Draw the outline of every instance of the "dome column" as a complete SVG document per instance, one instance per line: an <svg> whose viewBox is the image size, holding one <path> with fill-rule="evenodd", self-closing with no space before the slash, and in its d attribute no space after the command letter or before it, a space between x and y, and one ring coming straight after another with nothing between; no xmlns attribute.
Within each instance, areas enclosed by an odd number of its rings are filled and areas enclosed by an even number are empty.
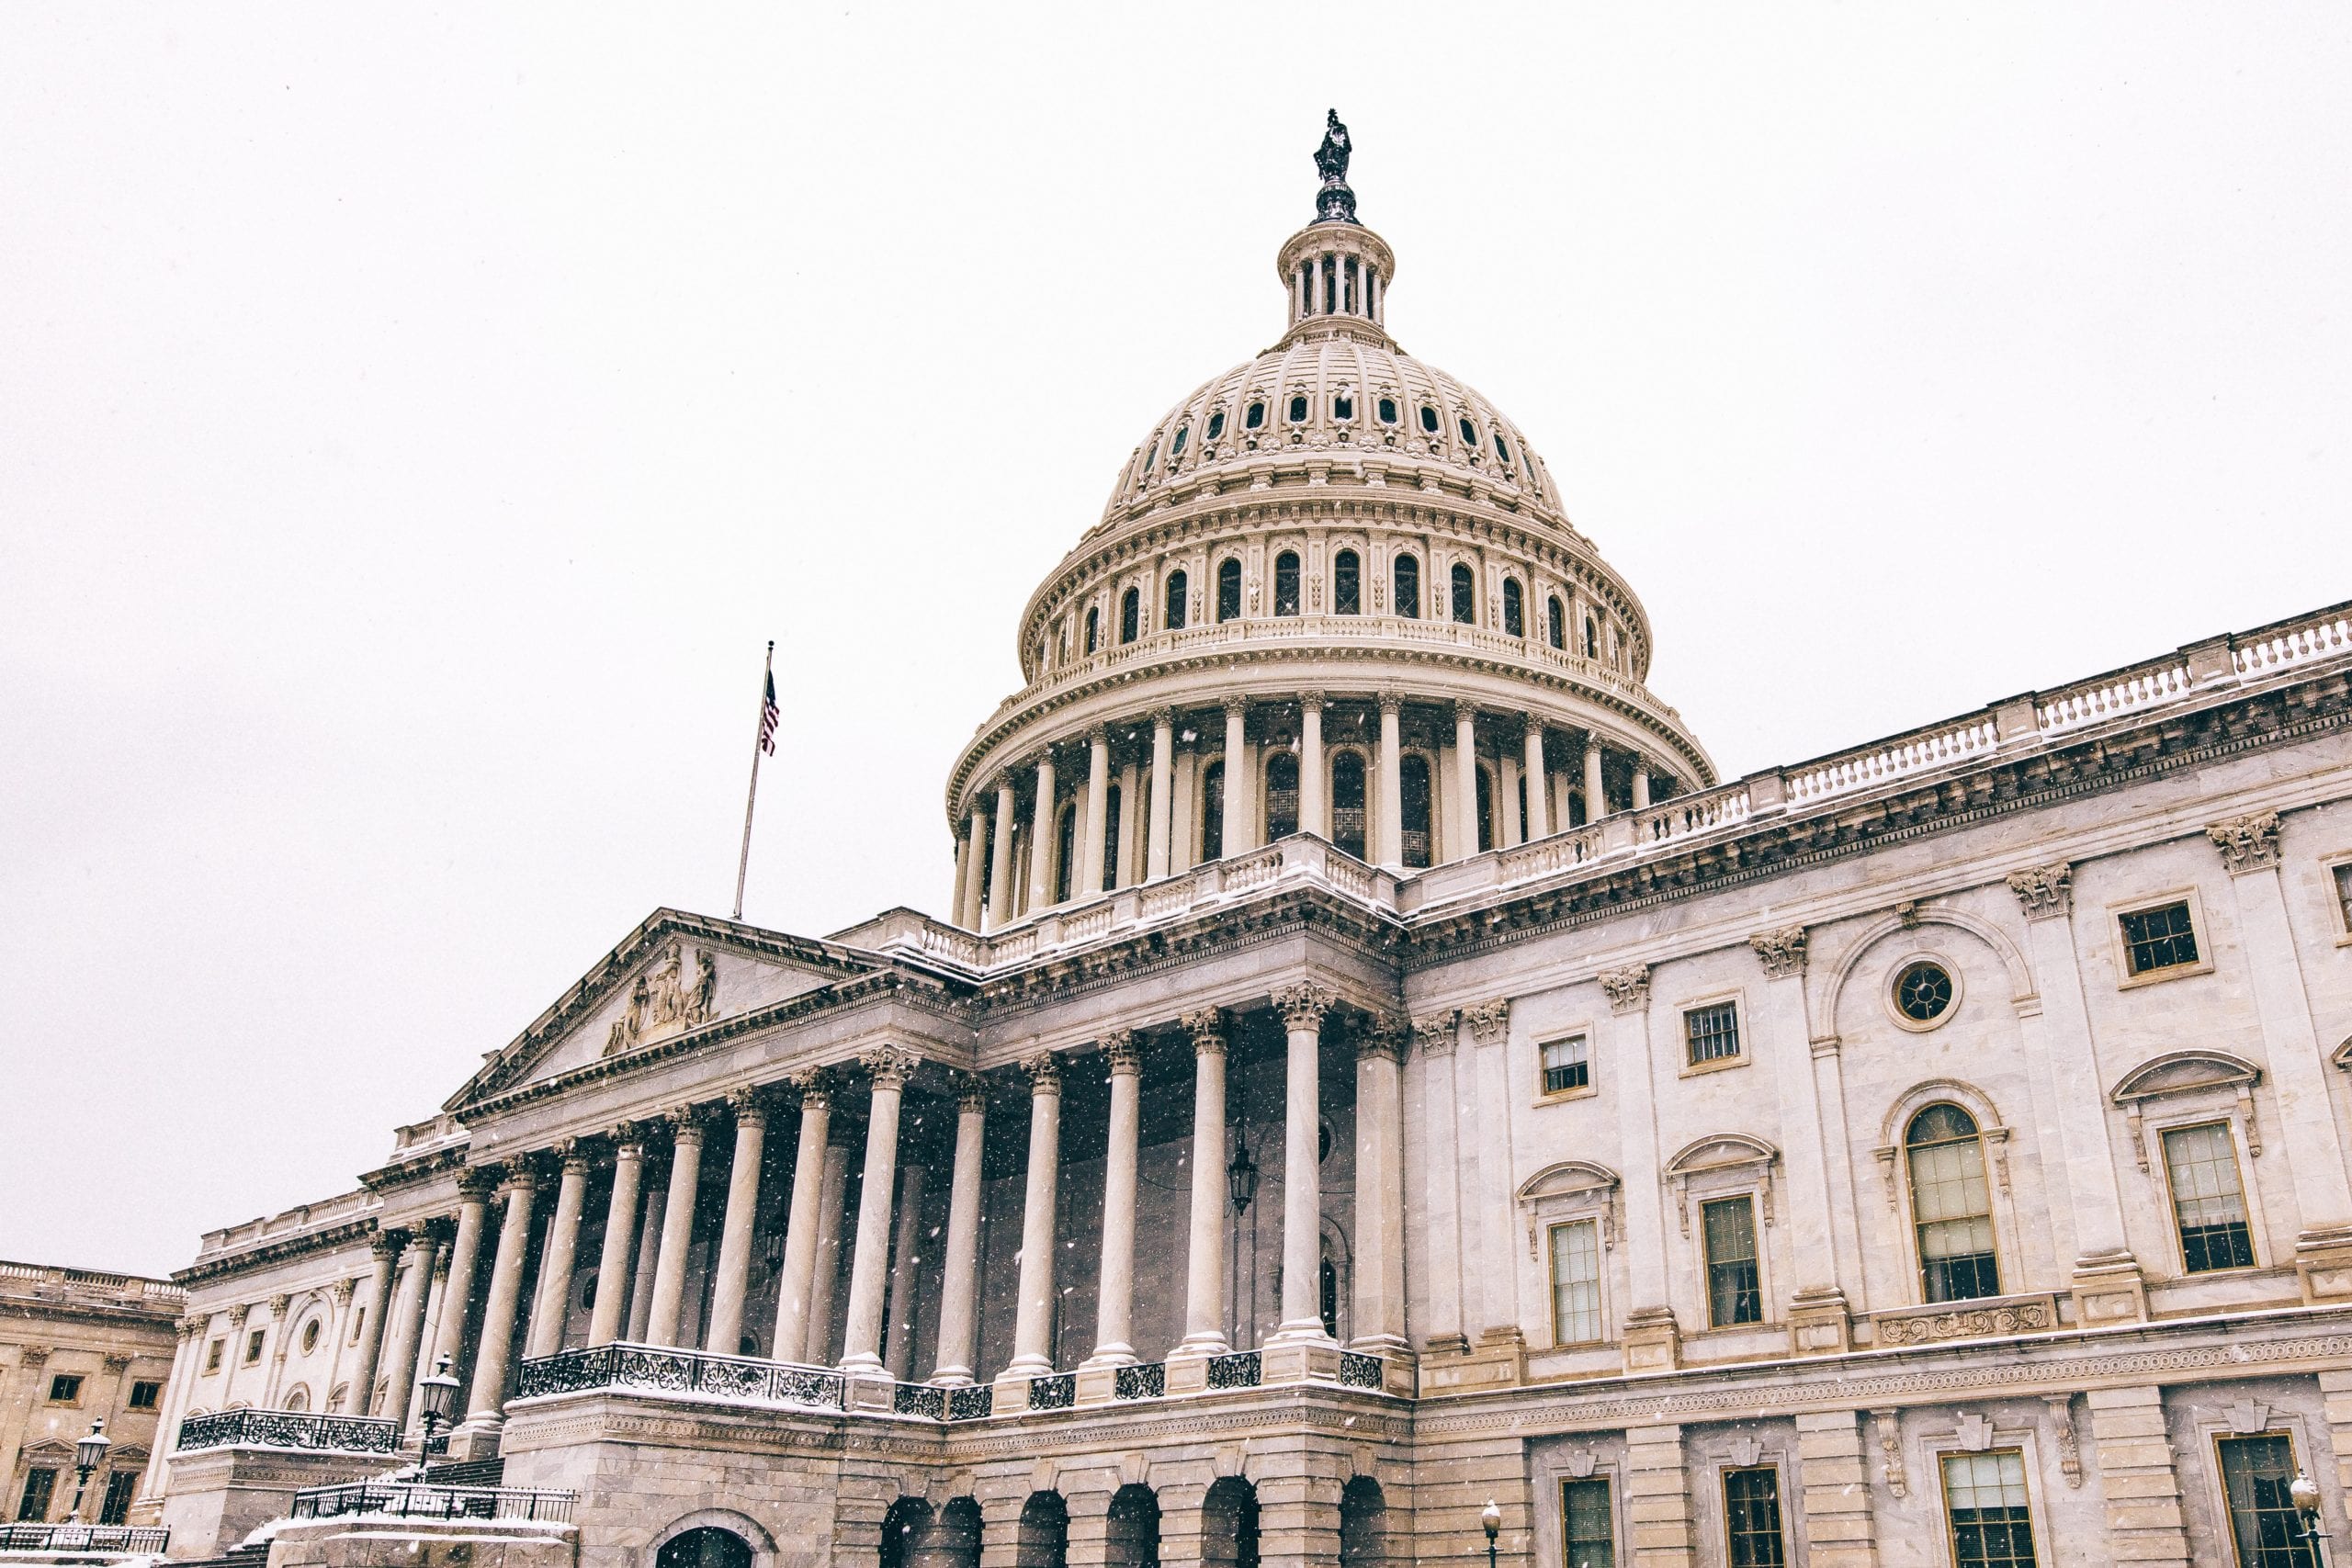
<svg viewBox="0 0 2352 1568"><path fill-rule="evenodd" d="M1645 809L1652 804L1650 773L1646 761L1637 754L1632 760L1632 806L1635 810Z"/></svg>
<svg viewBox="0 0 2352 1568"><path fill-rule="evenodd" d="M1330 1342L1319 1307L1321 1247L1319 1164L1321 1123L1319 1114L1319 1040L1321 1021L1337 999L1331 992L1310 983L1275 992L1272 1001L1285 1021L1286 1068L1283 1176L1282 1318L1274 1339L1283 1342Z"/></svg>
<svg viewBox="0 0 2352 1568"><path fill-rule="evenodd" d="M994 813L995 840L990 857L988 889L987 926L993 931L1012 921L1012 841L1016 803L1014 781L1009 773L998 781Z"/></svg>
<svg viewBox="0 0 2352 1568"><path fill-rule="evenodd" d="M988 810L976 805L967 818L958 924L967 931L977 931L981 929L981 902L989 821Z"/></svg>
<svg viewBox="0 0 2352 1568"><path fill-rule="evenodd" d="M1531 716L1525 724L1523 776L1526 782L1524 838L1531 841L1549 836L1552 829L1549 821L1550 781L1545 763L1544 726Z"/></svg>
<svg viewBox="0 0 2352 1568"><path fill-rule="evenodd" d="M1005 1375L1023 1379L1052 1372L1051 1344L1060 1095L1058 1061L1051 1053L1039 1053L1022 1063L1032 1085L1031 1122L1018 1277L1014 1357L1005 1370Z"/></svg>
<svg viewBox="0 0 2352 1568"><path fill-rule="evenodd" d="M1322 736L1322 719L1325 697L1321 692L1301 694L1301 726L1299 746L1299 829L1327 839L1332 834L1327 807L1327 779Z"/></svg>
<svg viewBox="0 0 2352 1568"><path fill-rule="evenodd" d="M1151 797L1147 855L1147 880L1165 879L1170 873L1173 780L1173 712L1163 707L1152 714L1153 734L1150 794Z"/></svg>
<svg viewBox="0 0 2352 1568"><path fill-rule="evenodd" d="M1375 863L1395 871L1403 869L1401 800L1401 699L1393 693L1384 693L1377 698L1380 719L1377 828L1373 847Z"/></svg>
<svg viewBox="0 0 2352 1568"><path fill-rule="evenodd" d="M1036 762L1035 795L1031 821L1032 833L1028 906L1033 909L1043 908L1054 903L1053 858L1058 838L1055 826L1057 780L1052 749L1048 746L1040 754Z"/></svg>
<svg viewBox="0 0 2352 1568"><path fill-rule="evenodd" d="M1223 1014L1212 1008L1185 1014L1183 1020L1195 1056L1185 1334L1175 1354L1212 1355L1225 1353L1228 1347L1222 1325L1226 1288L1226 1046Z"/></svg>
<svg viewBox="0 0 2352 1568"><path fill-rule="evenodd" d="M1451 859L1458 860L1470 858L1480 852L1477 818L1477 771L1476 717L1476 708L1468 704L1457 704L1454 708L1455 733L1457 847Z"/></svg>
<svg viewBox="0 0 2352 1568"><path fill-rule="evenodd" d="M1225 857L1236 856L1248 848L1246 808L1250 788L1246 763L1246 705L1238 702L1226 706L1221 840Z"/></svg>
<svg viewBox="0 0 2352 1568"><path fill-rule="evenodd" d="M1098 728L1088 735L1090 751L1088 792L1085 806L1085 830L1082 836L1081 860L1074 884L1079 897L1097 896L1104 891L1102 874L1108 828L1107 806L1110 779L1108 731Z"/></svg>
<svg viewBox="0 0 2352 1568"><path fill-rule="evenodd" d="M1605 792L1602 749L1598 736L1588 732L1584 742L1583 760L1584 788L1586 799L1585 812L1587 822L1593 822L1609 814Z"/></svg>

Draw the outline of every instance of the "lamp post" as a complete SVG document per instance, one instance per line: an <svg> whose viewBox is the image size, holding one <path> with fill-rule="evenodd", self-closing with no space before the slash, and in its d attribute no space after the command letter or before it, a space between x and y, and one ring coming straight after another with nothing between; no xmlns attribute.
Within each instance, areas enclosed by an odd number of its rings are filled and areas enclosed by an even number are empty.
<svg viewBox="0 0 2352 1568"><path fill-rule="evenodd" d="M1497 1503L1490 1499L1480 1515L1480 1520L1486 1535L1488 1562L1488 1568L1496 1568L1498 1538L1501 1522L1501 1514Z"/></svg>
<svg viewBox="0 0 2352 1568"><path fill-rule="evenodd" d="M77 1486L73 1506L69 1511L68 1520L77 1522L89 1476L105 1462L110 1445L104 1434L104 1419L94 1418L90 1431L77 1441L74 1447L74 1461L77 1476Z"/></svg>
<svg viewBox="0 0 2352 1568"><path fill-rule="evenodd" d="M2320 1490L2308 1472L2299 1468L2289 1488L2289 1497L2302 1524L2301 1539L2310 1542L2315 1558L2322 1563L2325 1563L2324 1537L2321 1528Z"/></svg>
<svg viewBox="0 0 2352 1568"><path fill-rule="evenodd" d="M420 1464L436 1451L447 1451L447 1438L435 1438L435 1427L449 1422L460 1387L451 1371L449 1355L440 1356L433 1374L420 1381L420 1385L424 1441L420 1455Z"/></svg>

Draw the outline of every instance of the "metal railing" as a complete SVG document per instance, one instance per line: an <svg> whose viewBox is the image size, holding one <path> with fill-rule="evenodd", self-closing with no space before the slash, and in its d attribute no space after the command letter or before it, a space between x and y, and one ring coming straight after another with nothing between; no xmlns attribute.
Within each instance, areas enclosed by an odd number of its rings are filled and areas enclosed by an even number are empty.
<svg viewBox="0 0 2352 1568"><path fill-rule="evenodd" d="M1262 1379L1262 1365L1260 1352L1251 1350L1210 1358L1206 1371L1207 1387L1212 1390L1236 1389L1260 1386Z"/></svg>
<svg viewBox="0 0 2352 1568"><path fill-rule="evenodd" d="M901 1382L895 1384L892 1411L898 1415L920 1416L944 1422L986 1418L993 1414L993 1390L989 1384L946 1385Z"/></svg>
<svg viewBox="0 0 2352 1568"><path fill-rule="evenodd" d="M1385 1388L1383 1359L1377 1356L1358 1352L1342 1350L1340 1356L1338 1371L1339 1381L1342 1386L1380 1392Z"/></svg>
<svg viewBox="0 0 2352 1568"><path fill-rule="evenodd" d="M989 1417L994 1414L993 1387L986 1382L951 1388L947 1391L946 1419L951 1422Z"/></svg>
<svg viewBox="0 0 2352 1568"><path fill-rule="evenodd" d="M239 1408L189 1417L181 1423L175 1448L179 1451L237 1446L390 1454L399 1450L400 1423L391 1419L249 1408Z"/></svg>
<svg viewBox="0 0 2352 1568"><path fill-rule="evenodd" d="M1114 1371L1114 1398L1125 1401L1164 1397L1166 1391L1166 1363L1144 1363L1119 1367Z"/></svg>
<svg viewBox="0 0 2352 1568"><path fill-rule="evenodd" d="M67 1523L20 1523L0 1525L0 1551L116 1551L131 1554L163 1554L166 1550L170 1532L168 1528L99 1526Z"/></svg>
<svg viewBox="0 0 2352 1568"><path fill-rule="evenodd" d="M1076 1399L1076 1376L1074 1372L1062 1372L1034 1378L1028 1382L1027 1405L1030 1410L1054 1410L1072 1408Z"/></svg>
<svg viewBox="0 0 2352 1568"><path fill-rule="evenodd" d="M846 1383L841 1372L818 1367L628 1344L614 1344L568 1350L523 1361L518 1379L517 1398L606 1389L634 1389L749 1402L844 1410Z"/></svg>
<svg viewBox="0 0 2352 1568"><path fill-rule="evenodd" d="M577 1494L571 1491L463 1487L415 1483L368 1482L307 1489L296 1493L289 1512L293 1518L328 1518L354 1515L378 1515L416 1518L569 1522Z"/></svg>

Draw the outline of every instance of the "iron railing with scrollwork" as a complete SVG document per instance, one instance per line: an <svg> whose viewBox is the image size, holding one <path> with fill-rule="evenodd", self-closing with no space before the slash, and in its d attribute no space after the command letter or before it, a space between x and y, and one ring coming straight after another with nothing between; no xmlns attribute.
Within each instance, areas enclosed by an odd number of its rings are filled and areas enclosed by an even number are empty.
<svg viewBox="0 0 2352 1568"><path fill-rule="evenodd" d="M166 1550L170 1532L167 1528L98 1526L70 1523L0 1524L0 1551L73 1552L113 1552L162 1555Z"/></svg>
<svg viewBox="0 0 2352 1568"><path fill-rule="evenodd" d="M485 1519L569 1522L577 1494L571 1491L466 1487L403 1483L372 1482L299 1490L288 1511L293 1518L327 1518L353 1515L380 1515L443 1519Z"/></svg>
<svg viewBox="0 0 2352 1568"><path fill-rule="evenodd" d="M1071 1408L1075 1404L1076 1376L1073 1371L1034 1378L1029 1382L1027 1404L1030 1410L1054 1410Z"/></svg>
<svg viewBox="0 0 2352 1568"><path fill-rule="evenodd" d="M179 1427L175 1447L180 1451L235 1446L390 1454L399 1450L400 1423L391 1419L247 1408L237 1408L186 1418Z"/></svg>
<svg viewBox="0 0 2352 1568"><path fill-rule="evenodd" d="M1342 1386L1380 1392L1385 1386L1383 1360L1379 1356L1343 1350L1340 1356L1338 1371L1339 1381Z"/></svg>
<svg viewBox="0 0 2352 1568"><path fill-rule="evenodd" d="M946 1419L946 1390L939 1386L901 1382L895 1384L893 1404L894 1414L922 1416L942 1421Z"/></svg>
<svg viewBox="0 0 2352 1568"><path fill-rule="evenodd" d="M946 1392L946 1419L951 1422L989 1417L993 1415L993 1390L990 1384L979 1383L949 1388Z"/></svg>
<svg viewBox="0 0 2352 1568"><path fill-rule="evenodd" d="M1164 1397L1166 1390L1166 1368L1164 1363L1146 1363L1118 1367L1114 1371L1114 1398L1124 1401Z"/></svg>
<svg viewBox="0 0 2352 1568"><path fill-rule="evenodd" d="M1261 1354L1255 1350L1211 1357L1206 1371L1207 1386L1213 1390L1255 1387L1261 1385L1262 1374Z"/></svg>
<svg viewBox="0 0 2352 1568"><path fill-rule="evenodd" d="M518 1379L517 1398L606 1389L631 1389L749 1402L844 1410L846 1383L842 1373L820 1367L619 1343L559 1352L523 1361Z"/></svg>

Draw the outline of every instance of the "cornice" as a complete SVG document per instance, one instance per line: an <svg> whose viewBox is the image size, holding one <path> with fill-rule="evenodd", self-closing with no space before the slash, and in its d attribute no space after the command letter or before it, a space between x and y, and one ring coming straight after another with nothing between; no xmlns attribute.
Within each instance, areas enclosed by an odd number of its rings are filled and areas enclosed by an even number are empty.
<svg viewBox="0 0 2352 1568"><path fill-rule="evenodd" d="M188 1287L275 1265L295 1258L336 1249L364 1240L376 1233L379 1224L372 1214L313 1231L275 1238L255 1247L203 1258L171 1276L173 1282Z"/></svg>
<svg viewBox="0 0 2352 1568"><path fill-rule="evenodd" d="M425 1155L402 1161L394 1161L361 1175L358 1179L364 1189L380 1194L423 1182L438 1174L461 1168L464 1164L470 1141L462 1141L443 1145Z"/></svg>

